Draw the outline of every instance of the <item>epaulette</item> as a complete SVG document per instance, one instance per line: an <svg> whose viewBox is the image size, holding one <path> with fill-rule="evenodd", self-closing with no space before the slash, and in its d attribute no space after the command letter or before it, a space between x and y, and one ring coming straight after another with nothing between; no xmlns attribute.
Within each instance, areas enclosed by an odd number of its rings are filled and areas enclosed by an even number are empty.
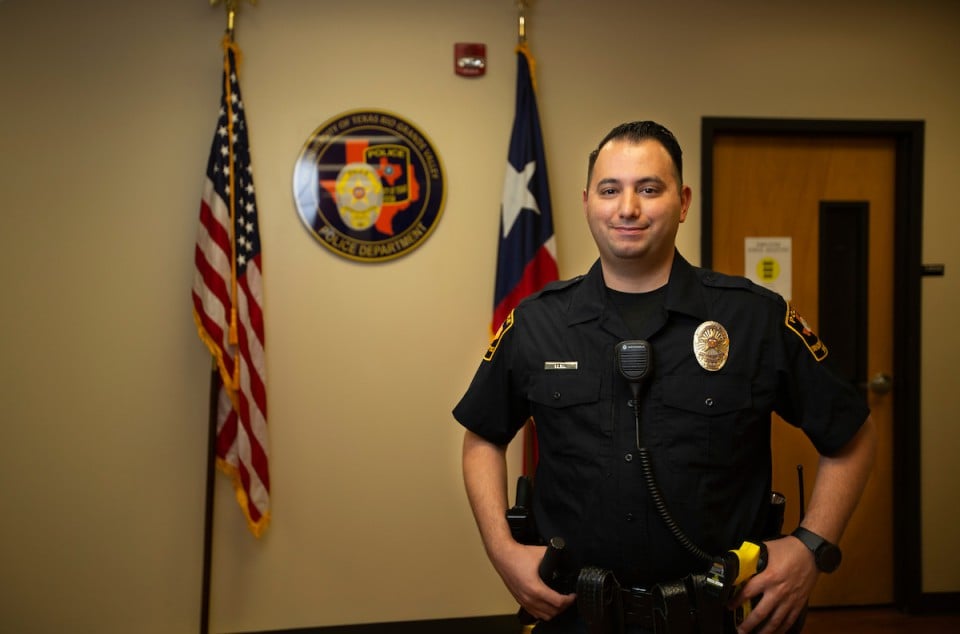
<svg viewBox="0 0 960 634"><path fill-rule="evenodd" d="M585 277L585 275L579 275L570 279L553 281L548 283L540 290L528 296L532 299L544 295L558 292L575 285L582 281Z"/></svg>
<svg viewBox="0 0 960 634"><path fill-rule="evenodd" d="M725 274L710 270L702 269L704 271L700 278L702 283L707 286L719 288L739 289L749 291L769 299L783 301L783 299L780 295L773 291L757 284L745 277Z"/></svg>
<svg viewBox="0 0 960 634"><path fill-rule="evenodd" d="M794 307L779 294L765 287L759 285L744 277L728 275L705 269L700 278L704 285L716 288L739 289L747 291L776 303L785 311L784 323L786 327L800 337L807 349L816 361L820 362L828 356L828 350L816 333L811 330L807 323Z"/></svg>
<svg viewBox="0 0 960 634"><path fill-rule="evenodd" d="M484 361L489 362L493 359L505 334L514 326L516 310L521 308L529 302L541 296L559 292L580 282L586 276L581 275L567 280L560 280L549 282L540 290L525 297L520 301L515 309L511 311L495 333L483 358Z"/></svg>

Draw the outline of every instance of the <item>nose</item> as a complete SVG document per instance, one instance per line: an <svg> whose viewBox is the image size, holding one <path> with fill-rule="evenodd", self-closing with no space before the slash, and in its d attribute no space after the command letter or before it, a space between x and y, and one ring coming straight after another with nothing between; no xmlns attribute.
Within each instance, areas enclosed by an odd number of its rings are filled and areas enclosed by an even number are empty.
<svg viewBox="0 0 960 634"><path fill-rule="evenodd" d="M633 190L628 189L623 192L620 207L620 215L623 217L639 217L641 214L641 197Z"/></svg>

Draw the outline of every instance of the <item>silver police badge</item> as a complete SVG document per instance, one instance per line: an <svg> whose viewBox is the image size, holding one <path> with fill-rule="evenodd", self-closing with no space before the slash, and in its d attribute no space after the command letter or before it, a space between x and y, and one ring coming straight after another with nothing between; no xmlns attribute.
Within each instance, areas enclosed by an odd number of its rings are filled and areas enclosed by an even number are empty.
<svg viewBox="0 0 960 634"><path fill-rule="evenodd" d="M717 371L721 369L727 360L729 352L729 340L728 333L722 325L714 321L705 321L696 329L693 339L693 350L698 363L707 371Z"/></svg>

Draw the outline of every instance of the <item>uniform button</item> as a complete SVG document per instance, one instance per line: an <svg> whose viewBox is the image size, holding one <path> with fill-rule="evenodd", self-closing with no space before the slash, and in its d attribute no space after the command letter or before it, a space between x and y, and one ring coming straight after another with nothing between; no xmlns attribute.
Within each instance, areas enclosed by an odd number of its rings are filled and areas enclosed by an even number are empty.
<svg viewBox="0 0 960 634"><path fill-rule="evenodd" d="M707 397L704 402L707 407L713 407L715 403L714 399L710 397Z"/></svg>
<svg viewBox="0 0 960 634"><path fill-rule="evenodd" d="M561 394L559 391L555 391L552 395L552 397L554 400L558 400L561 398Z"/></svg>
<svg viewBox="0 0 960 634"><path fill-rule="evenodd" d="M624 455L624 460L629 463L630 462L633 460L633 456L632 453L628 453Z"/></svg>
<svg viewBox="0 0 960 634"><path fill-rule="evenodd" d="M625 520L628 522L633 522L634 520L634 515L631 513L627 513L625 516Z"/></svg>

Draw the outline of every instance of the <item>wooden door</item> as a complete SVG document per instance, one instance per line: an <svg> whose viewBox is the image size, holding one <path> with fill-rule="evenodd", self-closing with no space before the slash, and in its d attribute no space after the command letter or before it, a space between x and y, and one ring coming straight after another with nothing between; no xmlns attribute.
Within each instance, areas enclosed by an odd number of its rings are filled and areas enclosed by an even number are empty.
<svg viewBox="0 0 960 634"><path fill-rule="evenodd" d="M863 311L865 323L865 378L892 375L894 226L895 139L879 137L717 134L713 144L712 269L744 276L746 237L790 237L792 241L792 282L789 299L816 333L821 316L832 310L850 310L850 305L820 305L820 277L842 272L834 260L820 261L820 211L822 202L860 202L867 216L863 239L866 274ZM880 394L864 388L879 433L878 460L863 498L840 544L844 554L843 565L833 575L821 575L810 602L815 606L885 604L894 601L893 522L893 393ZM817 453L800 431L776 419L773 428L774 487L788 498L784 532L797 526L799 511L797 465L803 466L807 501L816 476Z"/></svg>

